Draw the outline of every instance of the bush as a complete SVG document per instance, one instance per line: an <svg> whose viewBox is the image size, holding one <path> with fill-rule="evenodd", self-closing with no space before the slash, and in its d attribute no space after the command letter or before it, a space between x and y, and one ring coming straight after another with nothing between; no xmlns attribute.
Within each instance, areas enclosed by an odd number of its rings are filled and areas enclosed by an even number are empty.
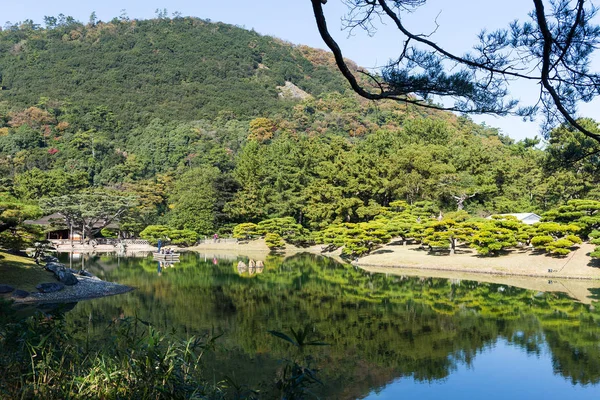
<svg viewBox="0 0 600 400"><path fill-rule="evenodd" d="M574 235L569 235L564 238L570 241L574 244L581 244L583 241L578 236Z"/></svg>
<svg viewBox="0 0 600 400"><path fill-rule="evenodd" d="M284 218L273 218L264 220L258 223L256 230L258 234L267 235L270 233L276 234L288 243L297 244L303 244L309 241L310 234L309 234L308 230L295 222L294 218L290 217L286 217Z"/></svg>
<svg viewBox="0 0 600 400"><path fill-rule="evenodd" d="M81 339L66 329L66 324L62 318L47 318L40 315L17 323L0 324L0 385L2 398L33 398L54 399L77 398L146 398L159 399L182 398L210 398L223 389L203 377L202 355L213 349L216 337L208 336L180 340L172 336L163 334L139 319L124 318L107 327L110 340L100 342L93 346L88 345L87 339Z"/></svg>
<svg viewBox="0 0 600 400"><path fill-rule="evenodd" d="M267 233L265 237L265 240L266 244L271 250L282 249L285 247L285 243L282 238L281 236L276 233Z"/></svg>
<svg viewBox="0 0 600 400"><path fill-rule="evenodd" d="M536 236L531 239L531 244L535 247L544 247L545 245L554 241L554 240L555 239L548 235L545 235L541 236Z"/></svg>
<svg viewBox="0 0 600 400"><path fill-rule="evenodd" d="M198 239L198 234L192 230L186 229L175 229L162 225L149 225L140 234L141 238L149 241L153 245L157 245L159 239L163 240L167 240L176 245L190 246L196 243Z"/></svg>
<svg viewBox="0 0 600 400"><path fill-rule="evenodd" d="M157 245L159 239L165 240L169 237L168 235L171 230L169 227L162 225L149 225L140 233L140 237L145 240L147 240L153 245Z"/></svg>
<svg viewBox="0 0 600 400"><path fill-rule="evenodd" d="M253 223L244 223L236 225L233 229L233 237L240 239L249 239L253 237L259 236L257 229L257 225Z"/></svg>
<svg viewBox="0 0 600 400"><path fill-rule="evenodd" d="M198 234L192 230L186 229L180 230L169 230L168 235L172 244L178 245L189 246L194 245L198 240Z"/></svg>

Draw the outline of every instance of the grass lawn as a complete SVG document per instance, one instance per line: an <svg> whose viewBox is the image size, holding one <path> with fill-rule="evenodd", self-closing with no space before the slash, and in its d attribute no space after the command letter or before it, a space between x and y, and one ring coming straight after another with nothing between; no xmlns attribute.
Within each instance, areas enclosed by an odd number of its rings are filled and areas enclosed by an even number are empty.
<svg viewBox="0 0 600 400"><path fill-rule="evenodd" d="M0 284L6 284L15 288L33 292L37 291L36 285L43 282L55 282L56 280L51 272L43 270L42 267L36 265L31 259L6 253L0 251Z"/></svg>

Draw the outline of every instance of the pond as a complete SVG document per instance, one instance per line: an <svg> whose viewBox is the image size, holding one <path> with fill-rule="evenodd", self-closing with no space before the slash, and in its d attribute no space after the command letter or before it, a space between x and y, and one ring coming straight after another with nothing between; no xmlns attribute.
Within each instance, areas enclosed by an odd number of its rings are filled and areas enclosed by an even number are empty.
<svg viewBox="0 0 600 400"><path fill-rule="evenodd" d="M315 340L325 342L329 346L312 346L306 351L324 384L314 390L321 398L342 399L426 399L453 398L519 399L537 395L547 398L597 399L600 394L600 309L576 301L561 293L546 293L501 285L468 281L396 276L371 273L318 256L303 253L286 259L275 257L266 258L264 269L237 271L237 262L248 258L233 256L228 257L186 253L173 265L161 264L150 257L117 257L113 255L99 255L73 259L63 254L63 261L78 269L83 263L87 269L104 279L133 286L137 289L127 294L78 303L66 316L70 326L88 331L100 338L108 323L124 316L136 316L162 330L173 330L183 337L214 331L221 334L216 351L207 359L207 374L217 381L228 377L251 388L260 389L267 397L277 372L293 350L288 343L269 334L269 330L287 333L308 326Z"/></svg>

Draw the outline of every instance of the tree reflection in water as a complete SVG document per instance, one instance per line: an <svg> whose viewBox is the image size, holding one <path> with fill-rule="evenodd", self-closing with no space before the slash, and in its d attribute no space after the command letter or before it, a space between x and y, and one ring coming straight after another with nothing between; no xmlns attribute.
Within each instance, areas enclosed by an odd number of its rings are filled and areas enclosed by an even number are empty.
<svg viewBox="0 0 600 400"><path fill-rule="evenodd" d="M137 290L124 295L80 303L68 317L72 327L90 329L100 337L107 322L122 315L136 315L162 329L176 329L182 336L216 329L225 333L221 341L224 351L216 353L209 366L217 378L228 375L255 388L274 377L281 358L287 357L288 347L268 334L268 330L285 331L311 324L319 340L327 342L330 346L311 349L325 385L321 390L323 397L356 398L398 377L410 377L420 381L431 381L446 378L460 365L471 366L478 353L502 339L528 353L539 354L547 347L551 353L554 371L575 384L597 384L600 380L600 313L592 306L579 303L560 293L543 293L495 284L432 278L412 278L371 273L318 256L302 254L285 259L273 256L266 260L262 272L238 269L238 261L249 263L247 258L229 258L213 264L213 258L190 253L181 257L181 261L157 274L156 262L149 258L119 259L108 257L94 257L86 261L89 270L105 279L134 286Z"/></svg>

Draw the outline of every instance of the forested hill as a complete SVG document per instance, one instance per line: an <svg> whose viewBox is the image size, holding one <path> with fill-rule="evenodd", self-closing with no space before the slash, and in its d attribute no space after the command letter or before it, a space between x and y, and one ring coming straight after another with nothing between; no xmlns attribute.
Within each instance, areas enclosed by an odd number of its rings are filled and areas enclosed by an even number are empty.
<svg viewBox="0 0 600 400"><path fill-rule="evenodd" d="M105 104L118 120L130 127L137 123L147 123L152 117L190 121L227 113L239 118L273 113L290 105L279 99L277 87L288 81L312 95L343 90L348 86L335 68L328 53L303 46L297 46L235 26L192 18L137 20L114 20L108 23L98 22L84 24L62 17L57 19L46 18L47 28L43 29L29 21L6 29L0 33L0 80L3 88L0 99L24 106L35 104L43 97L65 101L86 110Z"/></svg>
<svg viewBox="0 0 600 400"><path fill-rule="evenodd" d="M397 200L413 204L427 202L431 215L463 208L473 215L483 216L498 212L541 212L574 198L600 198L598 158L590 157L560 167L562 155L576 154L584 139L565 128L557 128L544 151L537 148L538 140L514 141L495 130L450 113L392 102L369 102L348 89L328 52L294 45L233 26L191 18L79 23L67 17L46 18L47 29L29 22L9 26L0 32L0 73L2 77L0 96L0 226L6 209L28 210L42 199L92 190L133 195L138 204L121 224L123 231L136 235L149 224L163 224L175 229L190 229L199 234L228 233L236 223L290 216L307 228L318 229L337 223L370 221L384 213ZM20 236L0 232L0 242ZM591 130L599 129L595 121L581 121ZM280 97L279 92L293 92L300 97ZM17 219L26 218L24 210Z"/></svg>

